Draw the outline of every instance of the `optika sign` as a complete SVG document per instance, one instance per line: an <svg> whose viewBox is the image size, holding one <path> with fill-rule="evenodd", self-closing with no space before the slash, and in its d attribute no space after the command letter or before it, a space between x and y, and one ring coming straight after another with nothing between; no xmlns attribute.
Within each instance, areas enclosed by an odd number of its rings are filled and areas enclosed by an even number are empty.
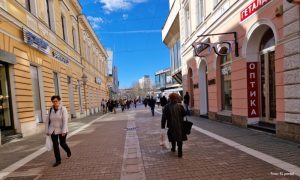
<svg viewBox="0 0 300 180"><path fill-rule="evenodd" d="M258 63L256 62L248 62L247 65L247 85L248 103L248 117L250 118L259 117L259 99L258 86Z"/></svg>
<svg viewBox="0 0 300 180"><path fill-rule="evenodd" d="M242 10L240 14L241 22L243 21L253 14L261 8L270 2L272 0L254 0L253 2L244 9Z"/></svg>

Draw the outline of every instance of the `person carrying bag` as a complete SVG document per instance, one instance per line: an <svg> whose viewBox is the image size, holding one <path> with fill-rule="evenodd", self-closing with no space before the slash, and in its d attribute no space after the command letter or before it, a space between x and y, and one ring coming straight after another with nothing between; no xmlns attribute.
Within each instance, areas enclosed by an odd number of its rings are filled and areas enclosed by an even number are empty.
<svg viewBox="0 0 300 180"><path fill-rule="evenodd" d="M55 167L61 164L61 158L60 154L59 145L62 147L67 154L67 158L71 158L71 151L69 147L66 142L67 135L68 131L68 125L67 127L68 119L68 113L66 107L62 106L61 104L61 100L60 96L53 96L52 95L51 100L53 104L49 111L49 115L47 116L45 126L46 124L46 135L51 137L52 140L54 153L56 161L53 165L53 167Z"/></svg>
<svg viewBox="0 0 300 180"><path fill-rule="evenodd" d="M183 152L182 151L183 141L187 141L187 136L183 129L184 127L184 117L186 116L186 112L184 108L180 103L181 103L181 98L178 94L174 93L170 93L169 98L170 102L166 105L163 111L161 122L161 129L165 129L167 122L168 132L168 138L172 145L171 151L174 152L176 151L176 144L177 142L178 150L178 157L182 157Z"/></svg>

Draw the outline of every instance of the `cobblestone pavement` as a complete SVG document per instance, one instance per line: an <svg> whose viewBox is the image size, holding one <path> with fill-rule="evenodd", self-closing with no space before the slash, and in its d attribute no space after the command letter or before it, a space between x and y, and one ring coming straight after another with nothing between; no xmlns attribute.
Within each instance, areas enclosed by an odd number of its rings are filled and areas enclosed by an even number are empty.
<svg viewBox="0 0 300 180"><path fill-rule="evenodd" d="M10 165L27 156L44 146L45 142L45 135L44 133L40 133L38 134L20 139L16 139L15 141L0 146L0 170L5 168ZM88 123L95 119L101 115L99 112L98 114L94 114L94 115L79 119L75 119L70 122L69 123L69 131L72 132L77 129L83 125Z"/></svg>
<svg viewBox="0 0 300 180"><path fill-rule="evenodd" d="M214 133L234 141L240 144L272 156L300 167L300 144L285 140L277 137L273 134L257 131L252 129L242 128L229 124L224 123L207 119L193 116L187 118L193 122L196 126ZM161 108L156 111L161 112Z"/></svg>
<svg viewBox="0 0 300 180"><path fill-rule="evenodd" d="M176 153L171 153L170 150L159 146L160 128L160 115L158 114L154 117L151 116L150 109L145 109L141 106L136 110L125 111L124 113L111 114L97 121L84 130L68 139L72 152L72 157L68 160L63 160L61 166L54 168L51 167L54 157L52 152L48 152L41 155L9 175L6 179L13 179L17 180L24 176L28 179L101 179L128 179L132 180L139 179L204 179L226 179L230 180L239 179L249 180L260 179L262 180L275 179L281 180L286 179L300 179L298 176L289 176L271 175L271 173L285 173L286 171L247 154L201 133L195 130L188 136L189 140L183 144L183 158L178 158ZM198 125L198 119L190 118L191 120L195 121L195 125L215 133L221 132L220 134L224 133L224 137L234 140L239 139L238 135L245 135L241 137L247 138L247 132L240 128L233 130L238 134L227 134L225 129L233 126L220 123L205 126L201 124L202 119ZM141 157L139 168L145 176L136 177L132 176L126 176L131 178L124 178L124 163L133 162L133 152L138 152L140 153ZM289 148L293 147L293 143L286 141L282 141L274 137L270 137L266 134L259 134L257 137L262 138L271 139L273 143L280 143L282 151L289 152ZM137 173L135 166L130 166L134 168L127 169L127 175L132 172ZM7 158L14 156L14 152L6 153ZM131 145L137 144L134 150L130 146L126 147L129 141ZM273 152L267 152L267 148L262 148L267 155ZM132 142L132 140L139 138L137 143ZM62 150L62 158L66 157ZM136 133L127 133L134 130ZM252 140L244 140L247 142L252 142ZM4 158L1 155L0 162ZM256 136L249 136L255 139ZM135 123L127 123L131 121ZM130 125L130 129L126 128ZM296 148L292 152L296 152ZM293 162L286 161L293 164Z"/></svg>

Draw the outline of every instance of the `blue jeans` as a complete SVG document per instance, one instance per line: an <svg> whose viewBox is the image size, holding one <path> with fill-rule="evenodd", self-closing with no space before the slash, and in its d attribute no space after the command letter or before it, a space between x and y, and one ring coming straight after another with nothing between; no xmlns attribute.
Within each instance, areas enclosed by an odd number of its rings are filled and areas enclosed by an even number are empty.
<svg viewBox="0 0 300 180"><path fill-rule="evenodd" d="M189 110L189 105L187 104L185 104L185 107L186 113L189 117L191 114Z"/></svg>

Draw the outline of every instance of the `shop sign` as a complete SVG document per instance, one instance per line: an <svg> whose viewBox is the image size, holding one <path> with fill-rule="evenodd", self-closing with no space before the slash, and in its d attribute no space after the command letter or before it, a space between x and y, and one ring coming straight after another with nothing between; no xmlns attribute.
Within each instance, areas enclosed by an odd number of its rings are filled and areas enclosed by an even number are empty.
<svg viewBox="0 0 300 180"><path fill-rule="evenodd" d="M26 43L42 52L46 54L49 54L50 53L50 49L49 45L46 41L39 37L35 35L31 32L25 29L23 29L24 41Z"/></svg>
<svg viewBox="0 0 300 180"><path fill-rule="evenodd" d="M101 85L102 81L101 82L101 78L97 77L96 76L95 81L96 83L100 85Z"/></svg>
<svg viewBox="0 0 300 180"><path fill-rule="evenodd" d="M52 53L53 57L60 61L61 62L67 65L68 65L70 61L69 60L67 57L57 51L53 50Z"/></svg>
<svg viewBox="0 0 300 180"><path fill-rule="evenodd" d="M240 12L240 20L241 22L248 18L249 17L271 1L272 0L254 0L254 1Z"/></svg>
<svg viewBox="0 0 300 180"><path fill-rule="evenodd" d="M247 65L247 87L248 105L248 117L250 118L259 117L259 96L258 75L258 63L256 62L248 62Z"/></svg>

